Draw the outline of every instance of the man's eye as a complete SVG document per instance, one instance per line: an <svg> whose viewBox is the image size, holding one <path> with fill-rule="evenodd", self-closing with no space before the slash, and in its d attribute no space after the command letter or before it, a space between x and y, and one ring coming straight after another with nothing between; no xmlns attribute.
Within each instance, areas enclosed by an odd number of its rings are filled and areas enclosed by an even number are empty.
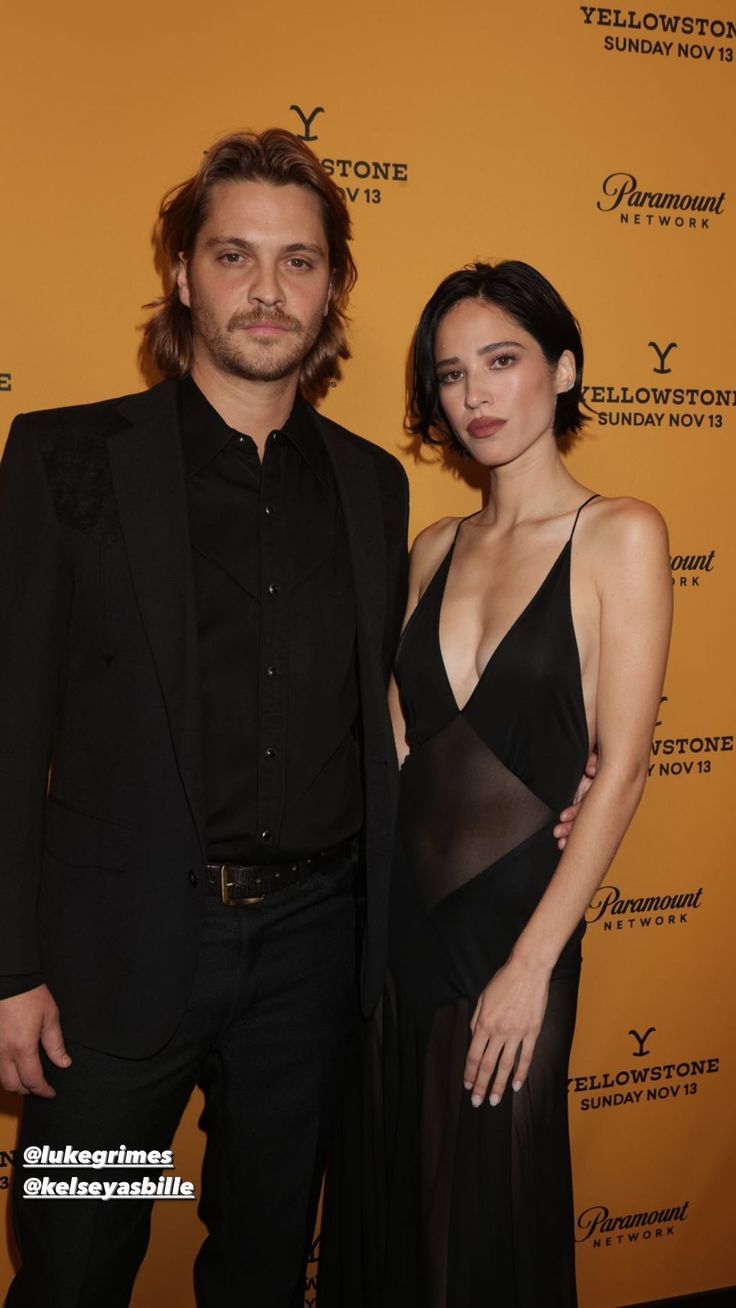
<svg viewBox="0 0 736 1308"><path fill-rule="evenodd" d="M294 256L289 260L290 266L300 269L309 268L312 266L310 262L303 258Z"/></svg>
<svg viewBox="0 0 736 1308"><path fill-rule="evenodd" d="M230 252L225 252L218 257L220 261L226 264L237 264L242 259L242 255L238 252L232 251Z"/></svg>

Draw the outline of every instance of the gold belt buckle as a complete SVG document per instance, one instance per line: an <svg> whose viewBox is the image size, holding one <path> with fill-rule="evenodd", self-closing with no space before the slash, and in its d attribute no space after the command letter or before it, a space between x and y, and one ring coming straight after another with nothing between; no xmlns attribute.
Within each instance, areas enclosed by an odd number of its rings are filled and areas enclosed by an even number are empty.
<svg viewBox="0 0 736 1308"><path fill-rule="evenodd" d="M220 870L220 876L221 898L224 905L234 907L259 904L265 899L265 895L246 897L240 897L232 896L230 892L233 884L227 880L227 864L222 864Z"/></svg>

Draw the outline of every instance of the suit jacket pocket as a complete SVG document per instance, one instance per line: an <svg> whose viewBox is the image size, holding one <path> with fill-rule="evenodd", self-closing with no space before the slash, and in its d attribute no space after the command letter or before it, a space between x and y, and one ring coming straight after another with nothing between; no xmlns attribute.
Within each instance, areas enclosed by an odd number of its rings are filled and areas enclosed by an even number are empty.
<svg viewBox="0 0 736 1308"><path fill-rule="evenodd" d="M46 809L44 832L44 846L48 853L61 862L81 867L89 866L102 869L125 870L131 857L134 831L125 825L92 816L49 797Z"/></svg>

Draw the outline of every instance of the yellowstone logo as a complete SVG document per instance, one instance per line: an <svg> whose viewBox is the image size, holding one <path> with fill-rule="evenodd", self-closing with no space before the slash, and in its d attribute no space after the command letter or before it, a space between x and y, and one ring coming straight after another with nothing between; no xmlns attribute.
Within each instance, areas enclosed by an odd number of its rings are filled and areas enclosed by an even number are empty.
<svg viewBox="0 0 736 1308"><path fill-rule="evenodd" d="M592 410L599 426L627 428L650 428L664 432L673 429L697 430L722 429L729 410L736 408L736 388L717 386L694 387L681 384L655 383L650 380L642 384L604 384L597 380L582 387L582 398ZM674 351L679 349L678 343L672 340L663 346L651 339L645 346L655 354L646 356L652 372L658 376L673 374L675 369Z"/></svg>
<svg viewBox="0 0 736 1308"><path fill-rule="evenodd" d="M713 216L719 216L724 212L726 197L725 190L718 194L698 194L687 191L653 190L641 188L636 176L629 172L612 172L604 178L601 188L602 193L596 204L597 209L604 214L616 213L623 225L705 230L709 229Z"/></svg>
<svg viewBox="0 0 736 1308"><path fill-rule="evenodd" d="M299 116L305 130L297 135L306 142L316 141L318 138L317 134L311 132L311 126L315 118L320 114L324 113L324 106L318 106L312 110L309 115L305 114L301 107L296 104L292 104L289 109Z"/></svg>
<svg viewBox="0 0 736 1308"><path fill-rule="evenodd" d="M656 1032L656 1028L650 1025L643 1034L639 1033L636 1029L631 1028L628 1033L633 1036L636 1043L636 1048L633 1054L634 1057L644 1057L648 1055L650 1051L646 1048L647 1039Z"/></svg>
<svg viewBox="0 0 736 1308"><path fill-rule="evenodd" d="M602 49L610 53L648 56L658 58L677 58L696 63L719 65L734 62L732 43L736 37L736 23L730 20L606 7L583 5L578 7L584 26L602 36Z"/></svg>
<svg viewBox="0 0 736 1308"><path fill-rule="evenodd" d="M581 1112L586 1112L649 1104L694 1097L698 1094L702 1080L720 1074L720 1059L715 1057L681 1059L677 1062L637 1063L632 1062L652 1057L652 1044L658 1028L650 1024L640 1032L637 1028L631 1027L626 1034L634 1038L630 1065L569 1076L567 1084L568 1094Z"/></svg>
<svg viewBox="0 0 736 1308"><path fill-rule="evenodd" d="M383 202L387 187L396 184L405 184L408 180L408 163L368 158L355 158L351 156L340 157L332 155L320 158L321 165L340 187L350 204L365 203L376 205ZM312 128L316 119L327 112L324 106L319 105L308 111L294 102L289 106L290 111L296 114L302 129L298 134L301 139L311 144L321 138Z"/></svg>
<svg viewBox="0 0 736 1308"><path fill-rule="evenodd" d="M734 754L734 733L713 733L676 736L656 733L652 742L651 759L648 769L649 776L674 777L711 774L719 756ZM656 724L655 730L665 724L669 710L662 707L669 704L669 696L662 696L660 703L660 717ZM711 559L707 556L706 563Z"/></svg>
<svg viewBox="0 0 736 1308"><path fill-rule="evenodd" d="M672 350L677 348L677 342L670 342L663 350L655 341L649 341L648 346L654 350L657 356L659 362L659 366L653 366L653 372L660 374L667 374L672 372L671 368L666 366L666 360Z"/></svg>
<svg viewBox="0 0 736 1308"><path fill-rule="evenodd" d="M660 1239L674 1236L688 1216L689 1200L677 1205L616 1215L605 1205L593 1205L585 1209L578 1215L576 1223L577 1232L576 1243L590 1242L593 1248L611 1247L615 1245L626 1244L646 1243L653 1239Z"/></svg>

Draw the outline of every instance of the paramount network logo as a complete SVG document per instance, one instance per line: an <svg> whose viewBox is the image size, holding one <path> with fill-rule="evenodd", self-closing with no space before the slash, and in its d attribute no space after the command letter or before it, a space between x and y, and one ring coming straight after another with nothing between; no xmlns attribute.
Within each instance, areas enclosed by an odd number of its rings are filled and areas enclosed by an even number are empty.
<svg viewBox="0 0 736 1308"><path fill-rule="evenodd" d="M604 213L617 212L620 223L627 225L665 228L710 229L711 216L720 216L724 211L726 194L700 194L687 191L653 190L640 188L637 177L631 172L611 172L602 182L602 194L596 203L597 209Z"/></svg>
<svg viewBox="0 0 736 1308"><path fill-rule="evenodd" d="M688 912L699 909L702 904L703 887L666 893L652 894L642 894L632 897L626 896L619 887L613 884L601 885L595 893L585 916L586 923L590 925L601 923L604 933L610 933L688 924Z"/></svg>
<svg viewBox="0 0 736 1308"><path fill-rule="evenodd" d="M622 1214L615 1214L605 1205L593 1205L585 1209L578 1215L576 1224L578 1233L575 1238L577 1243L591 1242L594 1248L609 1247L622 1244L646 1243L652 1239L674 1236L688 1216L689 1200L674 1206L644 1210Z"/></svg>

